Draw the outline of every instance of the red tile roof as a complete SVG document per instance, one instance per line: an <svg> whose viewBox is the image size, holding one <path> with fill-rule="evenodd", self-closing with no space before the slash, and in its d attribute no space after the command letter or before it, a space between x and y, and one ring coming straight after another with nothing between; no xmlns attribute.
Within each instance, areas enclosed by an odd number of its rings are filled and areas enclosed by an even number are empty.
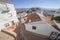
<svg viewBox="0 0 60 40"><path fill-rule="evenodd" d="M33 14L28 14L28 15L23 17L23 18L27 17L27 21L31 20L32 21L37 21L41 20L39 16L35 13L31 13Z"/></svg>

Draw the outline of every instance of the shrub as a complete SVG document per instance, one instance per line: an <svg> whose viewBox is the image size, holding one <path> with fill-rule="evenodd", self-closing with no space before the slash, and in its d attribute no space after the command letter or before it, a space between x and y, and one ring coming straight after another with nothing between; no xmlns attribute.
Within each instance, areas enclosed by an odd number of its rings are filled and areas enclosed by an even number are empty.
<svg viewBox="0 0 60 40"><path fill-rule="evenodd" d="M60 23L60 16L55 16L57 17L52 16L51 20L54 20L58 23Z"/></svg>

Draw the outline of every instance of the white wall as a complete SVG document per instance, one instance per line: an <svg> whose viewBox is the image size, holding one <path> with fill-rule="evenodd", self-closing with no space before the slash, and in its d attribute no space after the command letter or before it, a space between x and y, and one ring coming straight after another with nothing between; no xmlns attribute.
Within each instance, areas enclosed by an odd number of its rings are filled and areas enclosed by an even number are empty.
<svg viewBox="0 0 60 40"><path fill-rule="evenodd" d="M12 18L10 18L16 22L18 22L17 16L16 12L17 13L13 4L8 4L7 2L7 5L10 10L9 14L10 12L12 14Z"/></svg>
<svg viewBox="0 0 60 40"><path fill-rule="evenodd" d="M23 18L21 18L21 23L25 23L27 19L27 17Z"/></svg>
<svg viewBox="0 0 60 40"><path fill-rule="evenodd" d="M12 20L16 22L18 22L16 12L14 5L9 3L4 4L1 4L0 3L1 7L0 8L2 7L4 10L7 8L2 6L5 5L3 6L7 5L7 7L9 10L9 12L5 13L1 13L2 9L1 8L0 10L1 10L0 13L0 19L7 21L12 21ZM10 16L11 16L11 17L10 18Z"/></svg>
<svg viewBox="0 0 60 40"><path fill-rule="evenodd" d="M21 23L25 23L26 21L25 22L24 18L21 18Z"/></svg>
<svg viewBox="0 0 60 40"><path fill-rule="evenodd" d="M5 27L4 24L9 23L9 25L11 21L18 22L17 16L16 15L16 11L14 5L9 3L6 3L7 6L9 10L9 12L5 13L1 13L2 11L2 9L0 9L0 26L0 30L4 28ZM0 8L2 7L5 11L6 9L5 4L3 8L3 4L0 4Z"/></svg>
<svg viewBox="0 0 60 40"><path fill-rule="evenodd" d="M60 13L58 13L54 14L55 18L57 16L60 16Z"/></svg>
<svg viewBox="0 0 60 40"><path fill-rule="evenodd" d="M42 21L37 21L39 22L34 22L25 24L26 28L27 31L34 32L35 33L44 35L49 36L52 31L58 31L56 30L52 27ZM32 26L36 26L36 30L34 30L33 31Z"/></svg>

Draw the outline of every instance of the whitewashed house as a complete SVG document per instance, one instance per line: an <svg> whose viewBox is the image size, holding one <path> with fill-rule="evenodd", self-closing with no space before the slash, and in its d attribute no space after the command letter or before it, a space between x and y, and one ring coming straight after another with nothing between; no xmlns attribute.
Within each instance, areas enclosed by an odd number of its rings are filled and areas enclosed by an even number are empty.
<svg viewBox="0 0 60 40"><path fill-rule="evenodd" d="M28 31L39 34L43 35L48 37L52 31L58 31L52 27L51 27L46 23L43 21L37 21L37 22L25 23L26 29Z"/></svg>
<svg viewBox="0 0 60 40"><path fill-rule="evenodd" d="M17 12L17 16L18 18L23 17L27 15L27 13L23 11L24 12Z"/></svg>
<svg viewBox="0 0 60 40"><path fill-rule="evenodd" d="M24 23L26 21L24 20L28 18L26 17L24 17L28 15L29 14L24 11L23 12L17 12L17 17L20 21L21 18L21 23Z"/></svg>
<svg viewBox="0 0 60 40"><path fill-rule="evenodd" d="M60 16L60 10L56 10L55 15L54 13L55 18L56 16Z"/></svg>
<svg viewBox="0 0 60 40"><path fill-rule="evenodd" d="M14 5L12 3L0 1L0 31L3 30L13 30L17 27L16 26L18 23L19 22L16 15L16 11Z"/></svg>
<svg viewBox="0 0 60 40"><path fill-rule="evenodd" d="M60 32L57 30L53 27L47 23L47 18L46 21L42 20L43 19L45 18L39 17L42 19L39 21L33 22L25 23L26 29L28 31L39 34L49 37L52 31ZM38 14L37 12L37 15L41 16L39 15L43 16L43 14Z"/></svg>
<svg viewBox="0 0 60 40"><path fill-rule="evenodd" d="M25 22L27 18L28 17L24 17L28 15L29 14L25 12L21 12L23 13L20 13L21 22L24 23L25 23Z"/></svg>

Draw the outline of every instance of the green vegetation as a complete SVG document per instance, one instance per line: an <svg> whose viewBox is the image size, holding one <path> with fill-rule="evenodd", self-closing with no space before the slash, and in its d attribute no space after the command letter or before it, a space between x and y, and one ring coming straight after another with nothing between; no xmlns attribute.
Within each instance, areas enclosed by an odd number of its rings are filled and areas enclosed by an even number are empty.
<svg viewBox="0 0 60 40"><path fill-rule="evenodd" d="M53 17L55 16L53 15L51 19L52 20L54 20L58 23L60 23L60 16Z"/></svg>
<svg viewBox="0 0 60 40"><path fill-rule="evenodd" d="M27 10L27 14L28 13L36 12L36 11L41 9L38 8L29 8L31 9Z"/></svg>
<svg viewBox="0 0 60 40"><path fill-rule="evenodd" d="M51 18L51 20L54 20L54 15L52 15Z"/></svg>

